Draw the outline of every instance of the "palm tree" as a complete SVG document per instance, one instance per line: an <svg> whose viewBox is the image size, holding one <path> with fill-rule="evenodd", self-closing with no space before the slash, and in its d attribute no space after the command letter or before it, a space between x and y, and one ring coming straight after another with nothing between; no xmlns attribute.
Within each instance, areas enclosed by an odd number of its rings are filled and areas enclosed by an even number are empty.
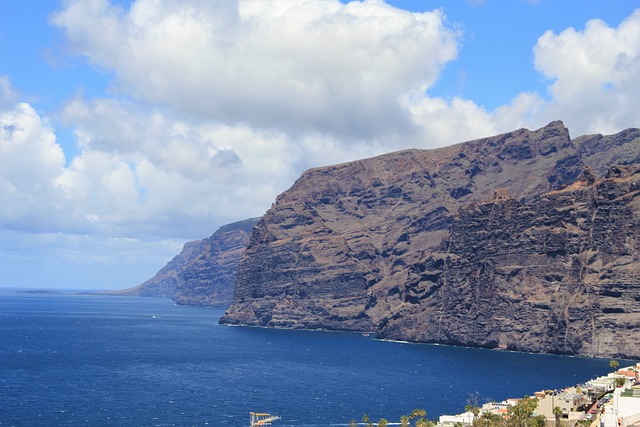
<svg viewBox="0 0 640 427"><path fill-rule="evenodd" d="M537 406L537 399L533 398L529 396L524 396L516 405L508 408L508 412L510 416L509 422L512 426L517 427L524 425L526 426L527 419L532 415Z"/></svg>
<svg viewBox="0 0 640 427"><path fill-rule="evenodd" d="M619 366L619 362L616 360L611 360L609 364L612 369L614 369L615 372Z"/></svg>
<svg viewBox="0 0 640 427"><path fill-rule="evenodd" d="M414 409L409 416L409 419L414 419L420 416L423 417L427 416L426 415L426 411L423 409Z"/></svg>
<svg viewBox="0 0 640 427"><path fill-rule="evenodd" d="M468 403L464 408L466 412L470 412L473 413L473 417L472 424L475 427L477 424L477 418L480 412L480 408L478 406Z"/></svg>
<svg viewBox="0 0 640 427"><path fill-rule="evenodd" d="M556 406L553 409L553 413L555 417L555 427L561 427L561 417L563 413L562 409L560 407Z"/></svg>
<svg viewBox="0 0 640 427"><path fill-rule="evenodd" d="M489 412L485 412L480 418L480 422L482 426L487 427L495 427L504 424L504 420L500 415Z"/></svg>

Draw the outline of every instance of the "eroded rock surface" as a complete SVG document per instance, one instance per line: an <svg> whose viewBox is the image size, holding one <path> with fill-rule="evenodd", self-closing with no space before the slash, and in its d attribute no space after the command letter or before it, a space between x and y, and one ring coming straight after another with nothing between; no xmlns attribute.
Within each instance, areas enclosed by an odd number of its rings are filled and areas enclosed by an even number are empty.
<svg viewBox="0 0 640 427"><path fill-rule="evenodd" d="M640 323L639 201L639 174L640 132L634 128L611 136L592 135L572 140L562 122L554 122L536 131L522 130L434 150L409 150L305 172L288 191L283 193L255 227L239 268L233 302L222 323L292 328L317 328L376 332L383 338L599 356L640 357L640 347L635 343Z"/></svg>

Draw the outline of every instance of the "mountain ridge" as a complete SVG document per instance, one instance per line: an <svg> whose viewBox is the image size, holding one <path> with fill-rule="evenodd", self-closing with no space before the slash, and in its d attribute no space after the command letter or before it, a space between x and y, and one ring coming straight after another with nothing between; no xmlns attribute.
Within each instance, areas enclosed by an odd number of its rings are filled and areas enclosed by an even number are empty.
<svg viewBox="0 0 640 427"><path fill-rule="evenodd" d="M584 243L601 227L613 226L580 191L606 199L605 190L619 193L624 203L610 206L613 212L624 212L623 219L637 225L639 203L635 185L640 154L640 131L631 128L615 135L587 135L572 140L562 122L557 121L533 132L525 129L433 150L406 150L362 160L307 170L289 189L277 197L275 203L256 224L239 267L233 303L220 323L292 328L374 331L383 338L595 356L610 355L639 356L640 349L625 338L614 349L609 338L623 336L613 327L599 324L598 319L627 327L622 314L640 318L632 304L625 306L624 311L598 312L590 299L591 327L583 317L560 316L568 309L556 300L543 302L541 312L557 323L534 336L523 330L528 324L513 314L501 324L498 312L485 308L477 318L449 316L457 322L443 323L444 315L465 309L454 301L468 303L467 292L502 279L495 295L505 301L519 281L503 275L503 264L482 267L482 259L462 249L473 245L473 241L451 253L451 238L465 239L455 231L476 223L475 241L495 230L497 242L503 225L528 243L521 250L520 266L532 287L523 293L532 298L550 286L560 289L556 297L577 298L580 282L567 273L576 259L588 258L589 250L597 265L609 265L612 258L630 257L629 266L638 267L639 240L635 231L624 228L627 254L598 252L600 247ZM503 214L499 222L490 224L471 214L486 202ZM527 262L528 258L541 260L559 272L543 280ZM593 292L618 292L610 281L591 276ZM545 246L559 240L563 244L575 244L580 250L566 250L562 257ZM541 218L567 224L566 230L535 222ZM624 294L635 299L636 277ZM572 331L588 326L594 332L588 337ZM531 304L520 307L526 313L539 315ZM466 268L458 259L473 259L472 268ZM477 299L491 301L492 294L479 294ZM553 337L539 345L545 333ZM539 253L527 252L524 248L538 248ZM534 238L524 239L523 233L533 233ZM432 324L440 325L434 333Z"/></svg>

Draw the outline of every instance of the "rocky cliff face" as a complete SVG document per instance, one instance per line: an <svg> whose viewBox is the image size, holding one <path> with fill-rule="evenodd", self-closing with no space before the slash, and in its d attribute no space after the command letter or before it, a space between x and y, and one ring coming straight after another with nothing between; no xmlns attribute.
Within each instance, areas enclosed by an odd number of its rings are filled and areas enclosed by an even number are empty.
<svg viewBox="0 0 640 427"><path fill-rule="evenodd" d="M640 347L635 341L640 323L640 293L639 190L640 130L629 130L613 136L586 136L573 141L560 121L536 131L522 130L435 150L409 150L360 161L307 171L290 189L278 197L275 204L257 224L239 268L233 304L221 322L278 327L374 331L383 338L599 356L640 356Z"/></svg>
<svg viewBox="0 0 640 427"><path fill-rule="evenodd" d="M605 180L595 180L588 170L578 182L564 189L544 194L530 204L522 204L505 193L499 194L492 200L461 207L446 240L424 260L408 267L410 273L405 286L401 308L383 322L381 336L418 341L441 342L539 352L638 357L640 346L637 339L640 333L640 264L638 258L640 251L640 167L613 167Z"/></svg>
<svg viewBox="0 0 640 427"><path fill-rule="evenodd" d="M175 257L152 278L135 288L117 292L116 294L161 297L169 297L179 304L190 305L217 306L229 306L232 300L233 288L236 277L237 266L248 243L250 231L257 222L257 218L222 226L211 237L201 240L186 243L181 253Z"/></svg>

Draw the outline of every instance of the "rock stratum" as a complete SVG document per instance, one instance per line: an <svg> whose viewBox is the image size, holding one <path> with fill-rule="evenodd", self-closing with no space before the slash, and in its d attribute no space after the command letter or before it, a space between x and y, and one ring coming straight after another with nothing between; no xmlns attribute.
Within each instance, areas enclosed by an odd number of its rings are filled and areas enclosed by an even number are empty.
<svg viewBox="0 0 640 427"><path fill-rule="evenodd" d="M219 228L213 235L206 239L189 242L185 244L181 253L176 256L152 278L137 287L113 293L120 295L149 296L154 297L168 297L182 305L219 306L229 306L231 303L238 264L249 241L249 236L253 227L259 219L255 218L226 225Z"/></svg>
<svg viewBox="0 0 640 427"><path fill-rule="evenodd" d="M286 328L325 329L374 332L379 338L527 351L607 357L640 357L640 129L630 129L611 136L593 135L572 139L561 121L535 131L522 130L433 150L407 150L360 161L309 170L284 192L256 225L238 269L233 303L220 323Z"/></svg>

